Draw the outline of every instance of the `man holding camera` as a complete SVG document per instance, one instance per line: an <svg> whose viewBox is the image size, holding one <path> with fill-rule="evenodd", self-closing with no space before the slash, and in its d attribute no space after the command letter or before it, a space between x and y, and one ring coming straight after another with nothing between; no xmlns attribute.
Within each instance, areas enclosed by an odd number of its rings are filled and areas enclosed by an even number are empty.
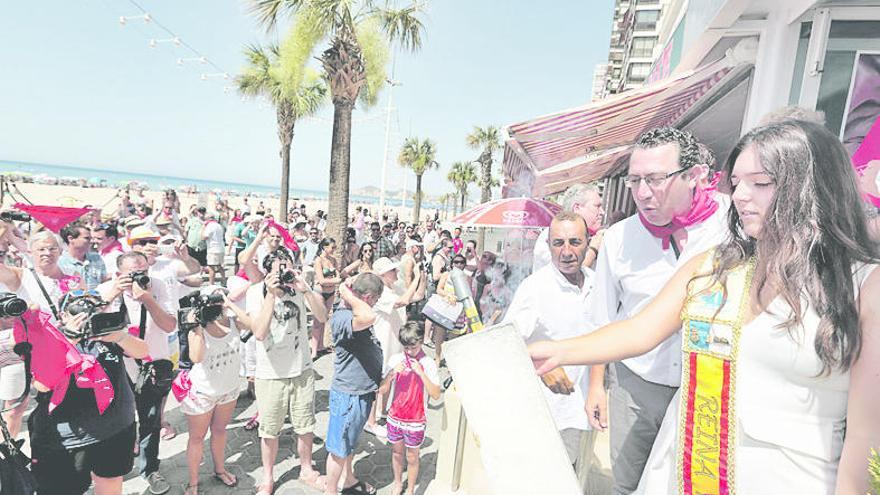
<svg viewBox="0 0 880 495"><path fill-rule="evenodd" d="M173 377L168 334L175 331L177 325L174 302L165 285L148 276L149 264L147 256L142 252L132 251L118 257L116 278L96 287L102 298L116 308L124 307L131 323L130 332L135 332L144 339L148 348L148 357L143 360L126 359L126 368L134 384L136 405L139 420L138 433L139 442L138 465L140 473L148 482L150 494L159 495L167 492L171 487L158 471L159 467L158 451L161 425L161 403L170 390Z"/></svg>
<svg viewBox="0 0 880 495"><path fill-rule="evenodd" d="M311 290L300 275L292 271L293 260L287 249L280 246L262 259L262 269L267 273L264 281L249 288L246 297L246 322L257 340L256 351L255 387L257 408L260 415L259 435L261 439L261 447L264 478L257 491L259 495L272 494L274 486L273 470L278 450L279 436L288 414L297 439L297 449L300 462L300 481L315 487L320 474L312 467L312 453L313 431L316 423L314 400L315 382L309 345L309 331L306 319L306 305L318 321L326 322L327 316L322 296Z"/></svg>

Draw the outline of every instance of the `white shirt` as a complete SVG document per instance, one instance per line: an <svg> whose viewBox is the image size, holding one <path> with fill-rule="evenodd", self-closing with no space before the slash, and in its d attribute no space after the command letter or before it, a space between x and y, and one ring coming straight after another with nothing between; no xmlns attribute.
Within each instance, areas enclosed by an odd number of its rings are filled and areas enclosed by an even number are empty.
<svg viewBox="0 0 880 495"><path fill-rule="evenodd" d="M687 242L678 260L672 247L664 251L660 239L653 236L642 224L637 215L629 217L606 230L596 263L595 284L591 314L596 328L634 316L654 298L677 270L691 258L718 245L727 235L726 217L730 202L727 196L717 195L719 207L713 215L703 222L686 228ZM680 333L677 332L648 353L621 361L629 369L647 381L668 386L679 387L681 378L681 350Z"/></svg>
<svg viewBox="0 0 880 495"><path fill-rule="evenodd" d="M224 229L217 221L211 221L205 225L203 233L206 237L207 249L209 251L215 252L219 251L222 252L224 248Z"/></svg>
<svg viewBox="0 0 880 495"><path fill-rule="evenodd" d="M435 230L427 231L422 238L422 242L426 250L431 247L439 241L439 235L436 229Z"/></svg>
<svg viewBox="0 0 880 495"><path fill-rule="evenodd" d="M390 368L387 366L392 355L405 351L399 341L399 332L403 324L407 322L405 307L394 308L395 304L405 292L402 282L398 281L390 287L386 286L374 307L376 318L373 328L374 334L379 341L383 354L383 375L387 373Z"/></svg>
<svg viewBox="0 0 880 495"><path fill-rule="evenodd" d="M595 328L590 325L590 303L594 277L592 270L583 267L584 281L582 288L570 283L553 264L546 266L524 279L518 288L504 318L504 323L515 323L527 343L545 340L560 340L580 336L591 332ZM565 366L564 370L574 386L574 392L568 395L556 394L546 388L542 387L558 430L572 428L589 431L590 427L584 407L589 385L589 368L585 366Z"/></svg>
<svg viewBox="0 0 880 495"><path fill-rule="evenodd" d="M548 242L549 232L549 228L544 228L539 235L534 246L533 255L533 263L532 268L533 272L537 271L545 266L549 265L552 260Z"/></svg>
<svg viewBox="0 0 880 495"><path fill-rule="evenodd" d="M303 295L299 292L294 296L276 297L268 334L263 341L258 341L256 345L256 360L255 377L261 379L269 379L292 378L301 375L303 371L312 367L312 363L309 344L309 331L306 321L306 308ZM263 288L265 284L261 282L250 287L246 294L246 312L254 319L260 311L264 302Z"/></svg>
<svg viewBox="0 0 880 495"><path fill-rule="evenodd" d="M169 333L160 328L148 312L145 325L144 340L148 347L148 358L153 361L171 358L171 351L168 338ZM176 317L176 302L169 293L165 284L159 280L151 277L149 291L162 310ZM141 303L133 299L130 293L123 293L122 297L124 299L129 319L129 325L135 327L139 326L141 315ZM103 283L96 287L97 292L106 300L116 281L111 280ZM134 360L126 357L125 364L130 376L136 379L138 371ZM120 300L118 296L110 305L110 311L118 311L120 307ZM144 311L149 311L144 307Z"/></svg>

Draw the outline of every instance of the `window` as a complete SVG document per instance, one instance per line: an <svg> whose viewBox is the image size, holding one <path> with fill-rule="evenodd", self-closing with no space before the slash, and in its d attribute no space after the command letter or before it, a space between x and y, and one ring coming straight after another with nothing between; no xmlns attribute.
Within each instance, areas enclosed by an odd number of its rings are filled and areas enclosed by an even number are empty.
<svg viewBox="0 0 880 495"><path fill-rule="evenodd" d="M652 56L654 47L657 41L657 37L637 37L633 39L631 50L631 57L636 57L643 58Z"/></svg>
<svg viewBox="0 0 880 495"><path fill-rule="evenodd" d="M634 82L640 82L645 80L649 74L651 65L650 63L634 63L630 65L628 71L628 77L629 81Z"/></svg>
<svg viewBox="0 0 880 495"><path fill-rule="evenodd" d="M635 15L635 31L650 30L654 30L656 27L660 12L659 10L638 10Z"/></svg>
<svg viewBox="0 0 880 495"><path fill-rule="evenodd" d="M637 6L650 5L658 5L660 2L660 0L638 0L636 3Z"/></svg>

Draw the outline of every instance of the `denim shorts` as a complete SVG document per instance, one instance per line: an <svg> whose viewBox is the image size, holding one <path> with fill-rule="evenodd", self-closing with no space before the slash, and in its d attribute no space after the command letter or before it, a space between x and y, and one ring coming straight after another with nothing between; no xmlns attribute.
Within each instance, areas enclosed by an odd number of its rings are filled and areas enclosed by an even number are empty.
<svg viewBox="0 0 880 495"><path fill-rule="evenodd" d="M329 410L330 416L327 436L325 442L326 451L338 457L347 457L353 454L359 437L367 421L376 393L371 393L360 395L352 395L330 389L329 397Z"/></svg>

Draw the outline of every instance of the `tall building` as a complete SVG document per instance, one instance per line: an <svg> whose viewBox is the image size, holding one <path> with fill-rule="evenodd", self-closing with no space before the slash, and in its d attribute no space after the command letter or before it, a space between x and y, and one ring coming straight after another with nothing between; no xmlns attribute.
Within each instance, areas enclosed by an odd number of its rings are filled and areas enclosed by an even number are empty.
<svg viewBox="0 0 880 495"><path fill-rule="evenodd" d="M604 94L605 81L608 68L608 64L606 63L596 64L593 75L593 82L590 102L595 101L603 98Z"/></svg>
<svg viewBox="0 0 880 495"><path fill-rule="evenodd" d="M664 4L669 3L668 0L615 0L614 17L612 21L612 31L609 49L608 67L606 72L604 88L601 97L622 92L642 85L650 73L651 67L656 57L655 48L657 46L660 22Z"/></svg>

